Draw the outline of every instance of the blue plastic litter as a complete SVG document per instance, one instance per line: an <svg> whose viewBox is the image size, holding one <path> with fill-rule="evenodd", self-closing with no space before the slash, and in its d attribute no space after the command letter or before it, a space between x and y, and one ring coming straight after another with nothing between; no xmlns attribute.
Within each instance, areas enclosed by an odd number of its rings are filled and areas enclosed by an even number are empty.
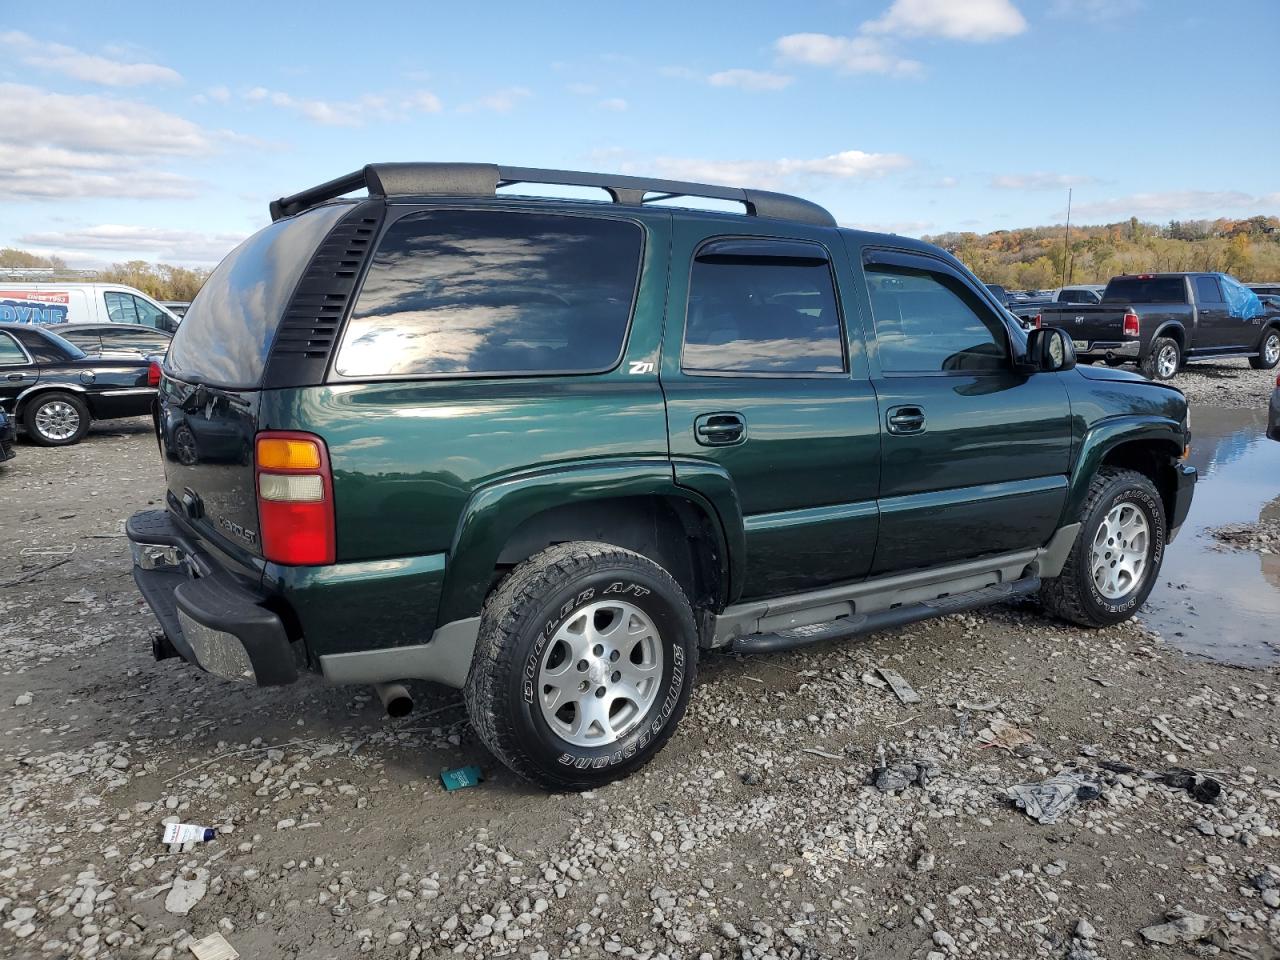
<svg viewBox="0 0 1280 960"><path fill-rule="evenodd" d="M442 771L440 775L443 784L447 791L451 791L476 786L482 779L480 767L472 765L460 768Z"/></svg>

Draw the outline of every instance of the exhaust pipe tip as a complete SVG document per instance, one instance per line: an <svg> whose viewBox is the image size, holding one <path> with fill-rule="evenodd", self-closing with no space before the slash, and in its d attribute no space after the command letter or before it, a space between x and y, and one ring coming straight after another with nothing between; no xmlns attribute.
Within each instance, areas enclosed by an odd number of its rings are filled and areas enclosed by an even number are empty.
<svg viewBox="0 0 1280 960"><path fill-rule="evenodd" d="M380 683L373 686L386 711L387 715L393 718L400 718L406 716L412 712L414 705L413 699L406 687L401 683Z"/></svg>

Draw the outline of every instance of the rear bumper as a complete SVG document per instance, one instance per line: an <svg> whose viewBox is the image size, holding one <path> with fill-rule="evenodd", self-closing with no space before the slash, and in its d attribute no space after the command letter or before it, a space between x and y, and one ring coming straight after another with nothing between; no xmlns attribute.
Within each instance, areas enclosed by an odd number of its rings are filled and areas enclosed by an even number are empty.
<svg viewBox="0 0 1280 960"><path fill-rule="evenodd" d="M264 598L217 564L206 553L193 544L166 510L152 510L134 514L125 526L134 557L133 578L163 629L165 644L156 646L157 659L173 653L213 674L226 679L268 686L292 683L298 676L297 658L281 618L261 604Z"/></svg>
<svg viewBox="0 0 1280 960"><path fill-rule="evenodd" d="M1084 349L1076 348L1077 357L1089 359L1115 359L1131 361L1137 361L1140 356L1140 342L1136 340L1127 341L1089 341L1089 346Z"/></svg>
<svg viewBox="0 0 1280 960"><path fill-rule="evenodd" d="M1175 467L1176 484L1174 494L1173 508L1169 521L1168 542L1172 542L1177 535L1189 511L1198 475L1196 468L1186 463L1177 463Z"/></svg>

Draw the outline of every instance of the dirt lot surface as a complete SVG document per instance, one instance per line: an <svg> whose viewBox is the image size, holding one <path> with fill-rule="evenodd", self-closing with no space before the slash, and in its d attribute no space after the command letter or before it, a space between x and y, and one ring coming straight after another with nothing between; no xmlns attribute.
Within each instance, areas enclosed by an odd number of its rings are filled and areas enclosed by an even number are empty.
<svg viewBox="0 0 1280 960"><path fill-rule="evenodd" d="M1270 395L1275 387L1280 368L1269 370L1253 370L1246 359L1225 359L1220 361L1190 363L1178 373L1172 383L1181 390L1193 404L1211 404L1217 406L1258 408L1265 410Z"/></svg>
<svg viewBox="0 0 1280 960"><path fill-rule="evenodd" d="M161 472L146 422L97 429L81 447L50 451L24 444L0 477L0 955L7 957L189 957L188 941L220 931L244 958L511 956L539 957L1064 958L1280 956L1280 679L1273 670L1242 670L1184 656L1135 624L1093 633L1048 621L1029 603L770 658L704 657L689 714L668 748L638 776L587 795L547 795L507 775L475 740L456 692L420 685L415 714L388 721L367 690L306 682L275 691L233 686L173 660L153 662L148 640L156 625L134 590L121 524L130 513L160 500ZM1076 803L1055 824L1040 824L1006 797L1008 788L1075 771ZM214 841L171 850L160 842L164 821L173 818L218 828ZM445 793L439 771L474 762L488 778L476 788ZM878 683L877 666L900 671L922 698L906 705Z"/></svg>

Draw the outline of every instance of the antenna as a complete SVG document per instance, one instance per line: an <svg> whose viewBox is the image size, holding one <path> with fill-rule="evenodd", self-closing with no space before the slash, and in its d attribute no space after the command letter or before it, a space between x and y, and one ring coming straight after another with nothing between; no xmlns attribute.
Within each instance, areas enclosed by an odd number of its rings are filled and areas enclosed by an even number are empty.
<svg viewBox="0 0 1280 960"><path fill-rule="evenodd" d="M1064 251L1062 269L1062 281L1060 286L1067 286L1069 249L1070 220L1072 200L1072 188L1069 188L1068 202L1066 222L1066 228L1064 236Z"/></svg>

